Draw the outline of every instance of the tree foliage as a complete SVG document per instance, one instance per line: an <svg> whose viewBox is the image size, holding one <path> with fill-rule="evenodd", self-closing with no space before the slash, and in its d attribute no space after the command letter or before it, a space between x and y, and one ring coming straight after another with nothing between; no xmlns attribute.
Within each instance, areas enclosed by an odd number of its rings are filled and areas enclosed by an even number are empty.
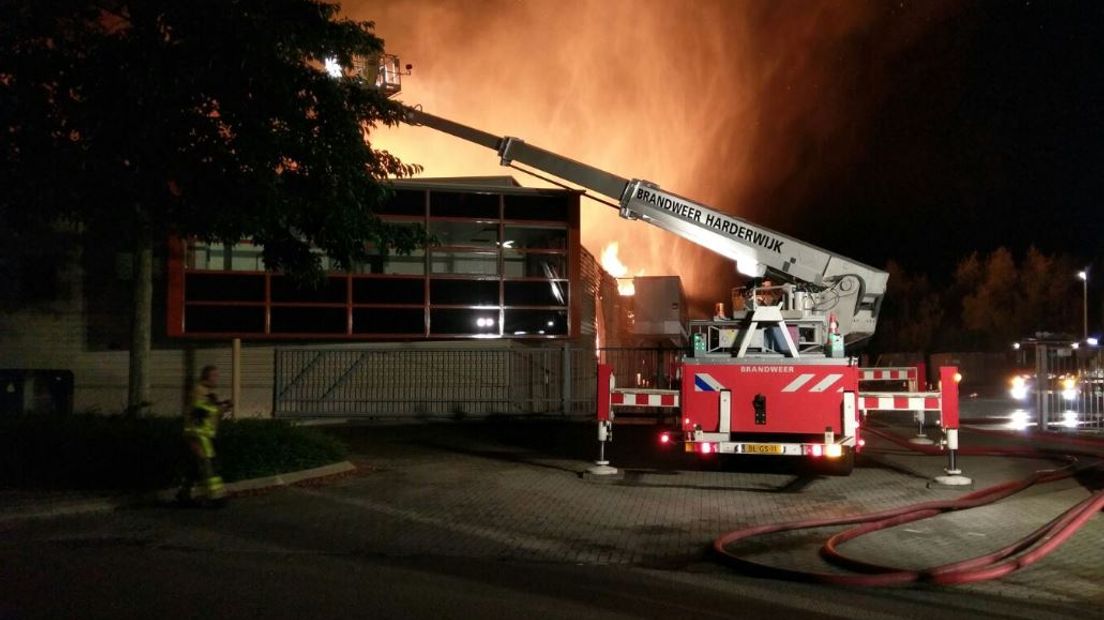
<svg viewBox="0 0 1104 620"><path fill-rule="evenodd" d="M889 278L882 318L878 328L879 343L896 351L926 351L933 345L945 320L946 312L939 292L931 284L926 275L909 275L896 261L890 261L887 267Z"/></svg>
<svg viewBox="0 0 1104 620"><path fill-rule="evenodd" d="M134 253L129 403L131 412L148 407L153 245L171 234L232 243L247 237L263 247L265 265L303 279L322 276L318 247L343 268L368 257L366 242L381 251L408 251L426 240L422 229L383 224L372 212L389 193L383 178L408 176L417 169L368 144L368 131L379 123L400 122L403 109L357 77L331 78L323 69L330 56L350 68L354 57L371 58L382 52L383 42L373 32L371 23L339 19L337 4L309 0L0 0L0 229L41 232L64 220L111 232Z"/></svg>
<svg viewBox="0 0 1104 620"><path fill-rule="evenodd" d="M1076 270L1074 259L1065 255L1046 255L1032 246L1018 262L1010 250L1001 247L986 255L974 252L959 261L951 281L941 287L934 286L926 276L908 273L892 260L886 268L890 275L886 299L874 344L881 352L900 351L931 352L937 350L1004 350L1012 342L1041 331L1057 333L1078 333L1081 305L1079 285L1073 275Z"/></svg>
<svg viewBox="0 0 1104 620"><path fill-rule="evenodd" d="M985 262L978 281L960 283L963 290L968 291L961 300L963 326L968 330L988 334L991 340L1008 343L1015 341L1020 337L1019 331L1020 319L1017 306L1021 295L1017 267L1011 253L1007 249L1002 247L991 253Z"/></svg>
<svg viewBox="0 0 1104 620"><path fill-rule="evenodd" d="M318 272L316 246L345 266L363 256L365 242L409 251L421 240L418 231L383 224L371 213L389 191L381 178L410 175L415 169L367 143L368 130L377 123L394 124L401 119L401 107L355 78L331 79L322 69L324 58L333 56L348 67L353 56L370 57L382 52L382 41L372 33L372 23L338 19L336 4L309 0L49 0L0 2L0 101L4 138L0 152L0 224L27 227L60 218L114 227L121 238L162 238L171 233L232 242L249 236L263 247L267 267L302 272Z"/></svg>

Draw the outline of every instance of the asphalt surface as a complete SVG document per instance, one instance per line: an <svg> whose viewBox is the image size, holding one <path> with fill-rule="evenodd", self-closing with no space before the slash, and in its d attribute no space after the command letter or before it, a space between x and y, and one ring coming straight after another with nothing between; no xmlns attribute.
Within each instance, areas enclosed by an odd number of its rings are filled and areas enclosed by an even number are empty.
<svg viewBox="0 0 1104 620"><path fill-rule="evenodd" d="M596 450L592 426L550 422L491 422L352 427L339 431L355 452L356 475L235 498L225 510L211 511L144 505L112 512L27 520L0 520L0 618L65 617L266 617L479 618L866 617L1094 618L1104 607L1104 523L1098 516L1046 560L999 581L956 587L918 586L868 590L782 582L734 572L716 562L708 550L711 540L725 531L754 524L869 511L962 494L969 490L931 490L926 483L942 471L944 460L872 443L850 478L825 477L786 460L755 459L723 464L656 450L652 428L617 428L609 456L627 474L618 482L597 483L580 478ZM1029 532L1099 487L1099 479L1071 480L1031 489L1000 504L885 530L848 544L847 551L857 557L909 568L941 563L997 548ZM741 548L747 554L777 565L832 571L816 552L828 530L776 535ZM961 464L979 487L1023 476L1056 463L1031 459L968 457ZM1006 440L965 432L963 443L1002 443Z"/></svg>

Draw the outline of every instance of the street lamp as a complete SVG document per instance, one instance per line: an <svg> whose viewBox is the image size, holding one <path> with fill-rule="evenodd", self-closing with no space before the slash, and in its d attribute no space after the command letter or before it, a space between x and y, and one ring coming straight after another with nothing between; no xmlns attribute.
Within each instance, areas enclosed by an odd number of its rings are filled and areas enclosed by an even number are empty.
<svg viewBox="0 0 1104 620"><path fill-rule="evenodd" d="M1083 281L1083 339L1088 339L1087 330L1087 291L1088 267L1087 267L1076 275Z"/></svg>

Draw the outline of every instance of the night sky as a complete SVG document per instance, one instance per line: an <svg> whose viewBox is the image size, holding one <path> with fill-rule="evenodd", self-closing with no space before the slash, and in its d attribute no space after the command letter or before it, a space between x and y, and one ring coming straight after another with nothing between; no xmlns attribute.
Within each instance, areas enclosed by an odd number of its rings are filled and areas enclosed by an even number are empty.
<svg viewBox="0 0 1104 620"><path fill-rule="evenodd" d="M808 195L806 239L828 242L851 231L870 243L854 256L879 265L883 257L896 258L908 268L945 276L958 257L972 250L986 251L1004 245L1021 254L1032 243L1044 251L1069 253L1084 261L1099 260L1104 231L1104 2L985 2L954 11L939 25L925 29L915 42L895 55L880 69L879 104L858 121L865 125L864 147L838 179L824 181ZM900 13L886 19L910 19Z"/></svg>

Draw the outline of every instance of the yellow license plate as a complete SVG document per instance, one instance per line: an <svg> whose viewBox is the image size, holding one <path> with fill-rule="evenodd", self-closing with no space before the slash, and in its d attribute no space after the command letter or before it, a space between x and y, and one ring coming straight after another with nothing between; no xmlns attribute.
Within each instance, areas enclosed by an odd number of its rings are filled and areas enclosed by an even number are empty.
<svg viewBox="0 0 1104 620"><path fill-rule="evenodd" d="M744 447L744 453L755 454L781 454L783 451L782 446L777 444L746 444Z"/></svg>

